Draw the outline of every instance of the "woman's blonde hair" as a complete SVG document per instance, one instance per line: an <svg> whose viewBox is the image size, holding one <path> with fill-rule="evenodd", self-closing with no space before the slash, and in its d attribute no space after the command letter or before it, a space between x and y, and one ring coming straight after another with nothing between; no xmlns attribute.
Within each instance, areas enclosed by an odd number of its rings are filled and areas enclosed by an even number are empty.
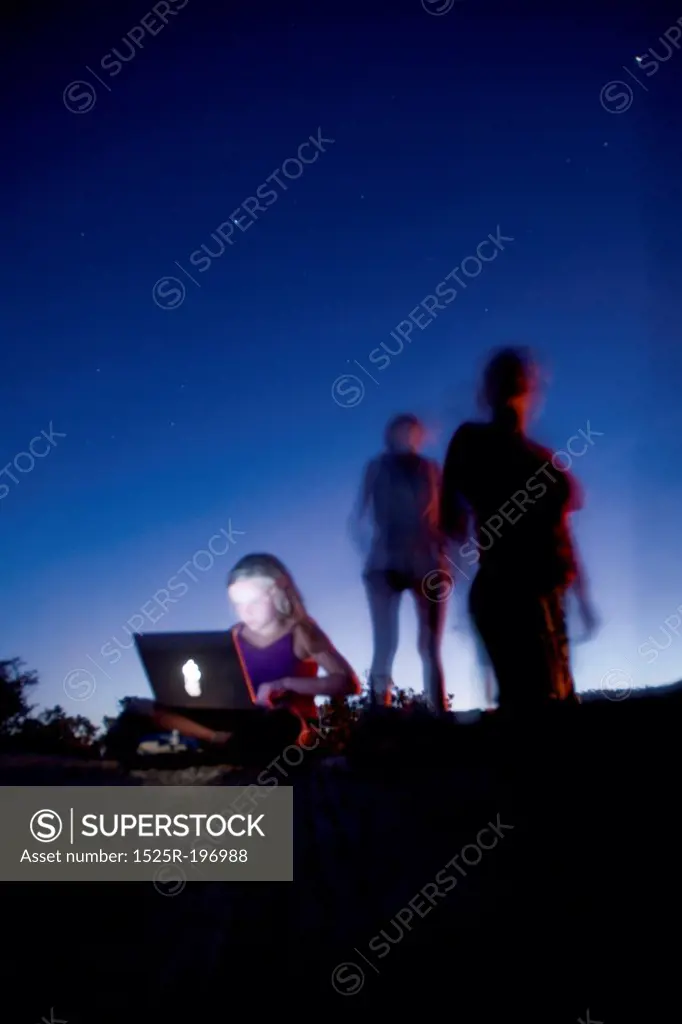
<svg viewBox="0 0 682 1024"><path fill-rule="evenodd" d="M263 578L271 581L273 585L273 602L278 613L284 619L289 619L299 623L307 623L309 618L302 595L295 584L292 575L281 561L273 555L265 553L248 554L238 561L228 574L227 583L228 588L240 580Z"/></svg>
<svg viewBox="0 0 682 1024"><path fill-rule="evenodd" d="M306 637L311 653L327 649L327 640L317 624L308 613L302 596L289 571L283 563L273 555L265 553L245 555L232 569L228 575L227 582L228 587L241 580L263 578L271 581L273 585L273 603L281 618L301 627Z"/></svg>

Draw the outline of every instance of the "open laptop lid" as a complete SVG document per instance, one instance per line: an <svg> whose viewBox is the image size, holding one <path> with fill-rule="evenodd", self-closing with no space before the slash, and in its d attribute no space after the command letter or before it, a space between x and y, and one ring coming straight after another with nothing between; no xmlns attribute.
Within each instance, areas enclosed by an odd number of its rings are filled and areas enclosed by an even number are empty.
<svg viewBox="0 0 682 1024"><path fill-rule="evenodd" d="M137 649L151 687L158 702L170 708L238 711L250 709L255 706L255 692L237 641L236 628L228 631L184 632L135 634L134 638Z"/></svg>

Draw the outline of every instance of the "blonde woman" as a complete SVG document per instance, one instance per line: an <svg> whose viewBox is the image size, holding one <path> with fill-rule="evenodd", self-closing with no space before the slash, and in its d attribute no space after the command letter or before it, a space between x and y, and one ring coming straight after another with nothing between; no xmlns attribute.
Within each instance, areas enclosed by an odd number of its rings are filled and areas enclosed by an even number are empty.
<svg viewBox="0 0 682 1024"><path fill-rule="evenodd" d="M271 714L259 718L252 728L259 734L240 738L244 746L259 745L266 733L276 749L298 741L305 732L305 723L316 718L315 696L338 698L356 694L360 691L359 682L351 667L308 613L291 575L280 560L269 554L251 554L242 558L230 571L227 582L227 594L239 621L232 629L232 638L255 694L256 703ZM230 733L216 731L202 722L200 712L192 719L152 702L148 702L146 712L158 728L171 731L209 743L225 743L232 738ZM328 674L318 676L319 668Z"/></svg>

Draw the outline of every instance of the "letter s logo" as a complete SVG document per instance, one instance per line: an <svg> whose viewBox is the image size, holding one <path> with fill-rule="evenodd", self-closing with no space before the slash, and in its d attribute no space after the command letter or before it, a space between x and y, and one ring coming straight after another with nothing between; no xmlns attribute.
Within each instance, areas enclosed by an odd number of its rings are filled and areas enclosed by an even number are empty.
<svg viewBox="0 0 682 1024"><path fill-rule="evenodd" d="M37 812L32 816L29 827L32 835L35 839L41 842L51 842L57 839L62 832L63 824L59 815L55 811L48 809L44 809Z"/></svg>

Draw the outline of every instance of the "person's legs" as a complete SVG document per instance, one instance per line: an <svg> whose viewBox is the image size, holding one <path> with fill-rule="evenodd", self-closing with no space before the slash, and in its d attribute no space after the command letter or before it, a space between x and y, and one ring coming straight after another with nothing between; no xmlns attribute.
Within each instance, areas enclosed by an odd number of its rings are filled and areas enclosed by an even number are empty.
<svg viewBox="0 0 682 1024"><path fill-rule="evenodd" d="M434 711L441 712L445 710L447 702L441 652L441 646L447 602L430 600L424 593L421 583L413 589L418 621L418 649L423 668L424 692L429 705Z"/></svg>
<svg viewBox="0 0 682 1024"><path fill-rule="evenodd" d="M551 682L551 694L556 700L576 700L575 687L570 662L570 652L565 613L565 595L562 589L557 589L542 599L542 610L546 631L547 657Z"/></svg>
<svg viewBox="0 0 682 1024"><path fill-rule="evenodd" d="M231 733L213 730L171 710L157 704L152 717L154 722L157 726L165 731L177 731L182 735L189 738L193 738L206 743L225 743L230 739Z"/></svg>
<svg viewBox="0 0 682 1024"><path fill-rule="evenodd" d="M471 587L469 598L470 610L475 627L488 657L497 682L499 708L504 709L519 702L523 698L518 688L523 685L520 677L525 674L527 649L528 631L524 626L523 617L520 613L519 604L506 600L496 581L487 579L479 571Z"/></svg>
<svg viewBox="0 0 682 1024"><path fill-rule="evenodd" d="M368 573L365 580L373 633L373 657L370 673L369 681L372 698L380 707L390 704L392 684L392 670L398 647L399 627L400 591L391 586L386 573Z"/></svg>
<svg viewBox="0 0 682 1024"><path fill-rule="evenodd" d="M555 631L559 625L559 616L553 601L524 588L486 578L479 572L472 586L470 594L470 609L475 625L488 654L498 683L499 705L501 709L511 707L527 708L540 706L552 698L568 696L573 684L565 681L566 666L562 660L565 649Z"/></svg>
<svg viewBox="0 0 682 1024"><path fill-rule="evenodd" d="M156 728L166 731L178 731L181 735L208 743L225 742L231 737L229 733L215 731L193 720L151 700L136 699L131 702L129 710L133 715L148 717Z"/></svg>

